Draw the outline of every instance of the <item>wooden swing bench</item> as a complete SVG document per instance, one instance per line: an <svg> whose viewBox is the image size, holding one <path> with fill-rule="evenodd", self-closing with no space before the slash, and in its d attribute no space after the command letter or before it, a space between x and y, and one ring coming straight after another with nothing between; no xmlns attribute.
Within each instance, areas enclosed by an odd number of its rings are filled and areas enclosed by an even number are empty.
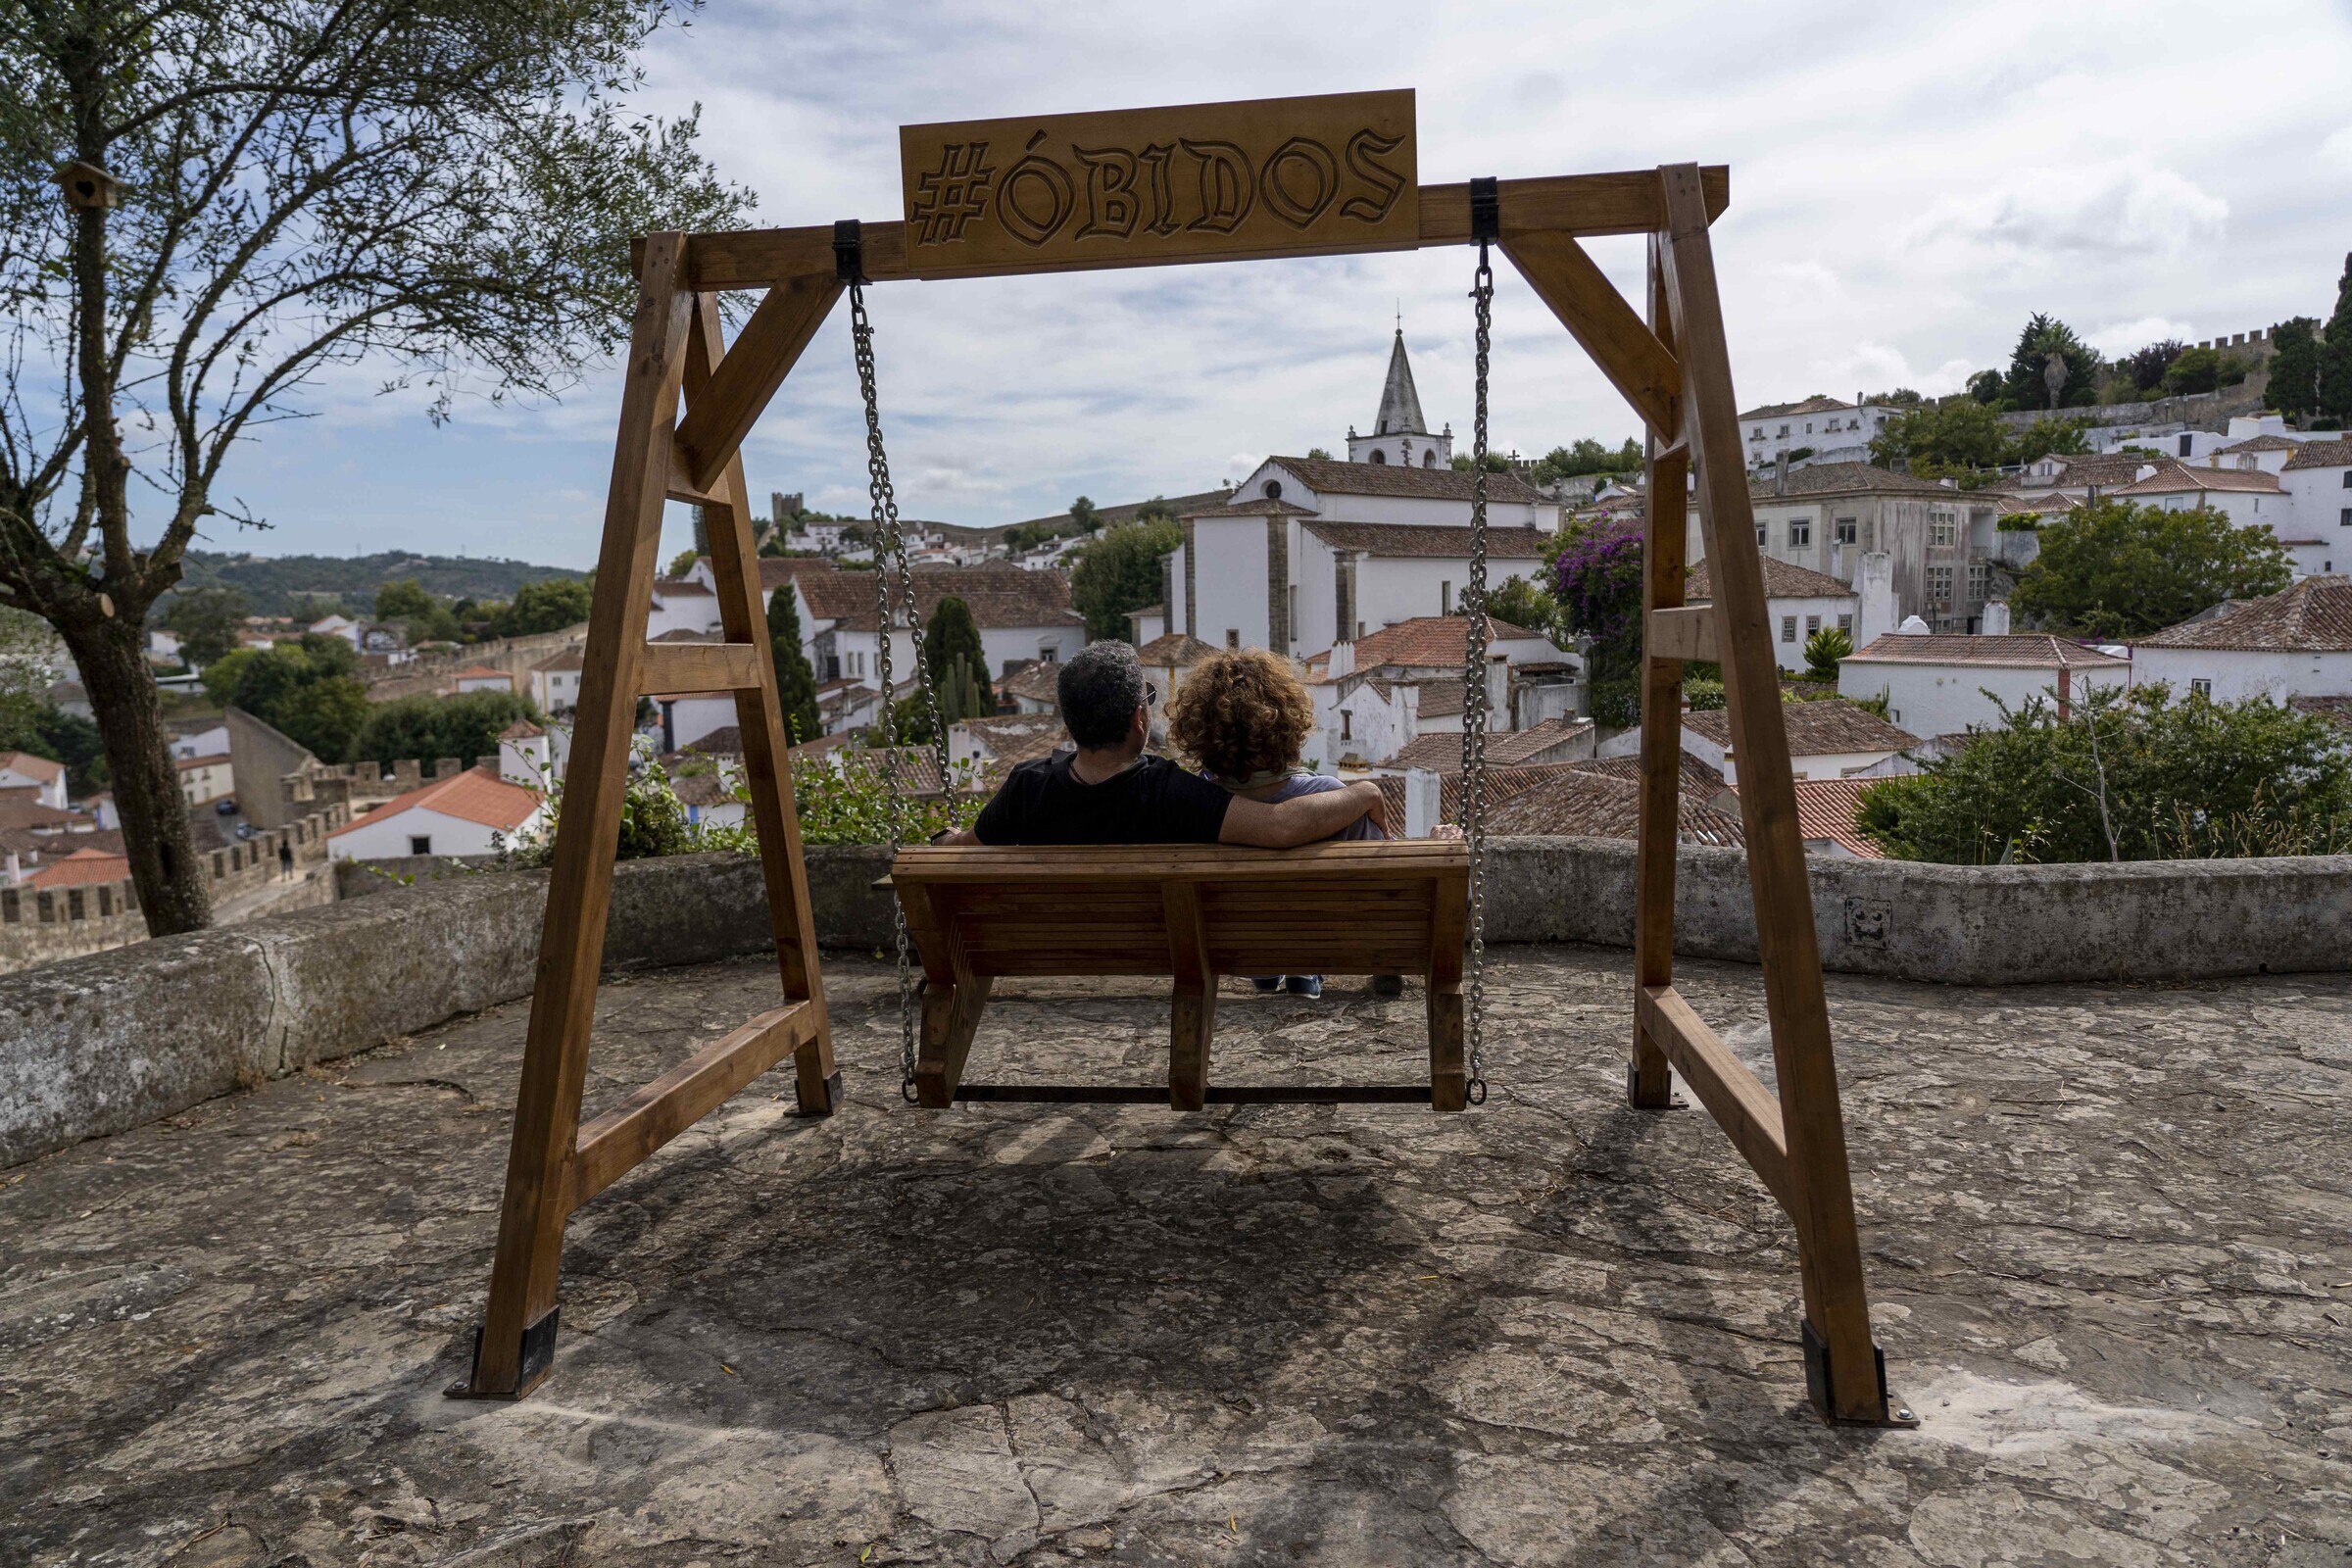
<svg viewBox="0 0 2352 1568"><path fill-rule="evenodd" d="M962 1083L963 1067L994 981L1003 976L1169 976L1173 981L1167 1102L1177 1110L1199 1110L1208 1103L1426 1102L1442 1113L1465 1108L1463 979L1468 904L1468 851L1460 842L1333 842L1287 852L1218 846L1023 847L929 846L902 850L891 872L926 975L914 1097L929 1109L973 1101L1155 1102L1162 1091L1147 1086ZM1218 977L1284 973L1412 974L1428 981L1429 1081L1427 1085L1213 1086L1207 1081Z"/></svg>

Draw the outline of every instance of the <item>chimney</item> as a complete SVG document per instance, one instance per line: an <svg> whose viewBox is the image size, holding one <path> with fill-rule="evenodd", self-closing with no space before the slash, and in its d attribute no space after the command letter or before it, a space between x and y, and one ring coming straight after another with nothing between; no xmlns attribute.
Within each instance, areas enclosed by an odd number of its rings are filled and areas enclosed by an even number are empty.
<svg viewBox="0 0 2352 1568"><path fill-rule="evenodd" d="M1774 492L1776 497L1784 495L1788 468L1788 461L1787 449L1783 448L1778 457L1776 466Z"/></svg>
<svg viewBox="0 0 2352 1568"><path fill-rule="evenodd" d="M1885 552L1867 552L1858 557L1855 584L1859 600L1854 638L1856 649L1866 648L1877 638L1894 630L1896 622L1892 574L1891 554Z"/></svg>
<svg viewBox="0 0 2352 1568"><path fill-rule="evenodd" d="M2000 636L2009 634L2011 626L2009 606L2004 602L1988 602L1983 608L1981 625L1982 635Z"/></svg>
<svg viewBox="0 0 2352 1568"><path fill-rule="evenodd" d="M1428 839L1443 816L1443 787L1441 777L1431 769L1413 767L1405 773L1405 817L1403 837L1410 839Z"/></svg>
<svg viewBox="0 0 2352 1568"><path fill-rule="evenodd" d="M1326 673L1328 678L1335 679L1352 673L1354 669L1353 640L1343 640L1334 644L1328 652Z"/></svg>

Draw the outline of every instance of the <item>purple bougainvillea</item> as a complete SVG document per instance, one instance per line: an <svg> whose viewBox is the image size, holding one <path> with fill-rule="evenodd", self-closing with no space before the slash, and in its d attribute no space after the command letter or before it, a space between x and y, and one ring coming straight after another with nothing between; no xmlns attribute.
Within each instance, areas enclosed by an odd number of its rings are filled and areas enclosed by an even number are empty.
<svg viewBox="0 0 2352 1568"><path fill-rule="evenodd" d="M1571 630L1591 638L1601 661L1619 668L1629 667L1639 659L1642 610L1642 531L1639 517L1623 516L1604 519L1592 532L1566 546L1554 564L1555 595Z"/></svg>

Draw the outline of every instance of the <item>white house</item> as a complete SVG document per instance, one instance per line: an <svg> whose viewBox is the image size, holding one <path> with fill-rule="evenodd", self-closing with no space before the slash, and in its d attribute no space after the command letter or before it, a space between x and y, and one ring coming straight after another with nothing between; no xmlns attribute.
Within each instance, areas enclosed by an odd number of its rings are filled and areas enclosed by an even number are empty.
<svg viewBox="0 0 2352 1568"><path fill-rule="evenodd" d="M208 723L204 727L185 730L175 734L170 744L170 752L175 759L225 754L230 746L227 729L224 723Z"/></svg>
<svg viewBox="0 0 2352 1568"><path fill-rule="evenodd" d="M581 650L573 650L556 655L534 665L529 673L530 697L535 706L543 712L551 715L571 710L578 705L583 657Z"/></svg>
<svg viewBox="0 0 2352 1568"><path fill-rule="evenodd" d="M1321 759L1337 766L1374 762L1402 752L1424 733L1459 734L1463 726L1463 664L1467 651L1468 620L1461 615L1430 615L1406 618L1361 637L1343 641L1307 662L1306 686L1316 705ZM1516 711L1513 669L1534 666L1552 668L1562 662L1562 651L1541 635L1504 622L1490 621L1487 685L1491 731L1532 727L1537 718Z"/></svg>
<svg viewBox="0 0 2352 1568"><path fill-rule="evenodd" d="M709 582L690 573L686 578L659 579L654 583L646 636L650 642L671 632L717 633L721 623L716 592ZM697 566L708 570L704 561L698 558Z"/></svg>
<svg viewBox="0 0 2352 1568"><path fill-rule="evenodd" d="M738 725L738 714L735 698L731 693L695 693L687 694L650 694L656 710L655 743L660 753L680 751L722 729Z"/></svg>
<svg viewBox="0 0 2352 1568"><path fill-rule="evenodd" d="M2169 465L2148 476L2113 490L2114 499L2174 511L2187 511L2202 507L2225 514L2235 527L2266 526L2287 550L2298 576L2331 569L2335 542L2296 525L2288 494L2278 474L2255 467L2223 467ZM2344 550L2348 563L2352 564L2352 549Z"/></svg>
<svg viewBox="0 0 2352 1568"><path fill-rule="evenodd" d="M1974 631L1984 604L1992 597L1990 572L1998 515L2015 508L2015 499L1988 492L1962 492L1954 486L1859 463L1832 462L1754 476L1749 486L1760 554L1856 585L1865 556L1886 556L1895 620L1919 614L1937 631ZM1691 563L1704 559L1705 543L1694 501L1687 512L1687 547Z"/></svg>
<svg viewBox="0 0 2352 1568"><path fill-rule="evenodd" d="M2131 646L2136 682L2166 681L2180 697L2194 692L2224 703L2258 696L2281 703L2293 698L2352 696L2352 575L2336 574L2301 578L2277 595L2223 605L2204 614L2142 638Z"/></svg>
<svg viewBox="0 0 2352 1568"><path fill-rule="evenodd" d="M451 692L457 694L483 691L514 693L514 685L513 676L507 672L485 665L476 664L453 672L449 677Z"/></svg>
<svg viewBox="0 0 2352 1568"><path fill-rule="evenodd" d="M1909 771L1908 766L1887 767L1919 739L1853 703L1840 699L1782 704L1794 777L1801 779L1848 777L1868 772ZM1739 781L1726 710L1690 711L1683 715L1682 740L1684 750L1719 770L1730 785Z"/></svg>
<svg viewBox="0 0 2352 1568"><path fill-rule="evenodd" d="M1790 460L1792 467L1807 462L1867 462L1869 442L1882 432L1888 419L1907 411L1901 405L1847 403L1826 396L1814 396L1795 403L1764 406L1740 415L1740 440L1750 468L1775 465L1783 455L1808 451L1808 458Z"/></svg>
<svg viewBox="0 0 2352 1568"><path fill-rule="evenodd" d="M1764 590L1776 660L1782 668L1796 672L1806 668L1805 643L1812 635L1826 629L1843 630L1850 636L1856 636L1861 596L1855 589L1834 577L1770 556L1762 558ZM1711 603L1711 576L1703 560L1686 577L1686 603Z"/></svg>
<svg viewBox="0 0 2352 1568"><path fill-rule="evenodd" d="M2352 573L2352 438L2303 442L2280 466L2278 478L2288 495L2293 516L2292 532L2298 537L2324 539L2325 545L2315 552L2298 552L2318 555L2321 573L2332 573L2340 567Z"/></svg>
<svg viewBox="0 0 2352 1568"><path fill-rule="evenodd" d="M1156 695L1156 701L1163 712L1193 668L1217 651L1200 641L1179 632L1163 635L1138 647L1137 653L1147 683ZM1048 710L1058 712L1058 696L1056 688Z"/></svg>
<svg viewBox="0 0 2352 1568"><path fill-rule="evenodd" d="M1224 502L1205 502L1182 512L1183 544L1163 559L1165 627L1218 647L1257 647L1302 659L1400 620L1452 612L1468 581L1474 474L1450 467L1451 437L1427 430L1400 335L1393 347L1373 435L1349 434L1350 461L1275 455L1262 461ZM1490 582L1540 571L1543 544L1561 527L1561 504L1511 473L1487 475Z"/></svg>
<svg viewBox="0 0 2352 1568"><path fill-rule="evenodd" d="M2048 694L2064 712L2091 686L2129 686L2133 678L2134 662L2043 632L1966 636L1894 632L1878 638L1840 662L1838 686L1841 697L1858 700L1885 697L1890 721L1920 736L1943 736L2000 722L1994 699L2013 710L2034 695Z"/></svg>
<svg viewBox="0 0 2352 1568"><path fill-rule="evenodd" d="M0 753L0 791L30 792L26 797L43 806L62 810L68 807L68 771L62 763L22 752Z"/></svg>
<svg viewBox="0 0 2352 1568"><path fill-rule="evenodd" d="M174 764L183 799L189 807L203 806L234 794L235 789L230 755L224 750L217 755L174 758Z"/></svg>
<svg viewBox="0 0 2352 1568"><path fill-rule="evenodd" d="M552 780L560 780L568 756L568 731L551 731L526 720L517 720L499 734L499 776L507 781L532 788L545 788Z"/></svg>
<svg viewBox="0 0 2352 1568"><path fill-rule="evenodd" d="M306 626L306 632L314 635L340 637L357 650L361 643L361 628L359 623L339 613L331 613Z"/></svg>
<svg viewBox="0 0 2352 1568"><path fill-rule="evenodd" d="M1050 756L1070 743L1057 713L1018 714L957 720L950 725L950 765L994 771L1008 769L1020 762Z"/></svg>
<svg viewBox="0 0 2352 1568"><path fill-rule="evenodd" d="M335 859L380 859L411 856L468 856L494 853L496 835L511 842L535 830L544 820L545 805L541 792L502 779L494 768L478 766L395 797L328 835L328 855Z"/></svg>
<svg viewBox="0 0 2352 1568"><path fill-rule="evenodd" d="M916 609L926 625L944 598L961 598L973 615L992 681L1019 662L1058 662L1076 654L1087 643L1084 618L1072 608L1068 574L1058 570L1029 571L1002 560L975 566L925 564L911 566ZM791 574L813 670L820 683L845 678L877 685L881 637L874 572L834 570L820 572L803 570ZM892 633L893 678L904 683L914 671L911 636L902 627Z"/></svg>

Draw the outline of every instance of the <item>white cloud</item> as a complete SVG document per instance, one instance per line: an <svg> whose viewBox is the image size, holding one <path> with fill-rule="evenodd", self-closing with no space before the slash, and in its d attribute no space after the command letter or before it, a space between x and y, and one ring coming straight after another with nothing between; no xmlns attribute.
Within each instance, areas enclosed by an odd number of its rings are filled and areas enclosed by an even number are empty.
<svg viewBox="0 0 2352 1568"><path fill-rule="evenodd" d="M2149 316L2088 331L2082 335L2090 345L2111 358L2129 354L2142 347L2169 339L2194 342L2195 330L2192 322Z"/></svg>
<svg viewBox="0 0 2352 1568"><path fill-rule="evenodd" d="M1849 396L1857 392L1866 394L1907 388L1935 397L1959 390L1976 366L1966 359L1952 359L1930 368L1914 369L1902 352L1885 344L1866 340L1856 343L1848 353L1838 358L1814 362L1815 376L1810 384L1817 384L1826 376L1837 390L1831 395Z"/></svg>
<svg viewBox="0 0 2352 1568"><path fill-rule="evenodd" d="M2352 125L2346 125L2327 137L2320 147L2321 158L2341 168L2352 169Z"/></svg>
<svg viewBox="0 0 2352 1568"><path fill-rule="evenodd" d="M2210 244L2223 236L2230 206L2171 169L2129 163L2098 170L2038 168L1984 191L1941 198L1906 229L1911 244L1919 249L1949 241L2058 260L2066 252L2086 252L2120 256L2179 253L2193 245Z"/></svg>

